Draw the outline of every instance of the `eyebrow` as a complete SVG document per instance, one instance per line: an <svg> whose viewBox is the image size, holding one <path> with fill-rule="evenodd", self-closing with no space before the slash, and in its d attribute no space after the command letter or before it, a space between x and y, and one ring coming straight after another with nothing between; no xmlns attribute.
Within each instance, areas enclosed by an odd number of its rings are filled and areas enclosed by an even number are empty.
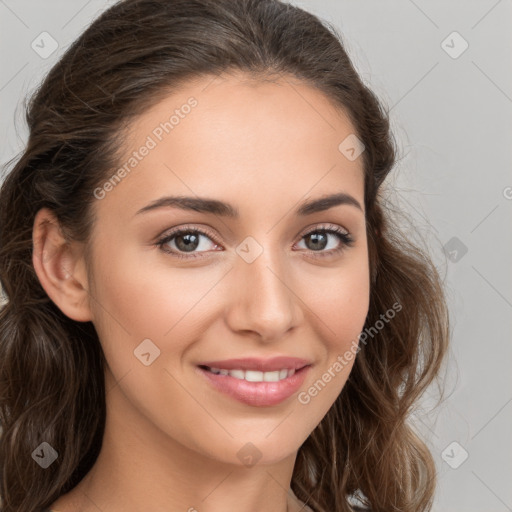
<svg viewBox="0 0 512 512"><path fill-rule="evenodd" d="M195 211L204 213L208 213L235 219L239 218L239 209L232 205L215 199L186 196L166 196L155 200L146 206L137 211L135 215L137 215L160 208L167 207L173 207L188 211ZM314 200L309 200L304 202L296 209L295 214L301 217L324 211L339 205L351 205L363 211L360 202L352 196L346 193L338 193L336 194L324 196Z"/></svg>

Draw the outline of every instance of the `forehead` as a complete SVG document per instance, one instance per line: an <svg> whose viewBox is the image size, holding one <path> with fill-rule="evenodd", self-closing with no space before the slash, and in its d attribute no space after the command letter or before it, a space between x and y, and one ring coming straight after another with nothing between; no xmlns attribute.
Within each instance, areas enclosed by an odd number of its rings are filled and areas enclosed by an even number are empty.
<svg viewBox="0 0 512 512"><path fill-rule="evenodd" d="M343 141L355 135L355 130L347 115L322 93L293 77L283 76L273 81L254 80L242 75L232 74L219 77L204 77L188 83L160 100L144 113L133 120L123 145L123 153L119 166L125 169L123 176L108 194L108 201L112 207L116 202L130 203L134 212L165 193L227 198L231 204L236 197L249 206L259 202L261 208L276 202L293 204L302 198L342 192L356 196L362 204L364 183L362 156L351 161L339 148Z"/></svg>

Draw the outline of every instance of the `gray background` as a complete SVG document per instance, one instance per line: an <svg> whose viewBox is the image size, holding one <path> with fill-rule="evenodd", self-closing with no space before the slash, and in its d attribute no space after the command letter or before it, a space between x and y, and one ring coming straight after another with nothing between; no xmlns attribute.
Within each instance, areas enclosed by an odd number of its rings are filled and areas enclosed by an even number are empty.
<svg viewBox="0 0 512 512"><path fill-rule="evenodd" d="M392 199L398 208L408 213L432 248L432 254L445 280L451 315L452 343L445 377L447 398L435 411L428 411L437 389L423 399L423 413L414 415L415 425L432 450L438 469L439 483L434 510L438 512L512 512L512 435L511 337L512 289L512 185L511 162L512 102L511 31L512 7L510 0L461 1L299 0L292 2L334 24L342 33L346 47L360 74L389 108L402 156L390 181ZM113 3L99 0L67 0L55 1L0 0L0 56L1 148L0 161L4 163L22 149L27 137L21 100L31 91L64 51L97 14ZM45 59L30 47L45 30L58 42L58 48Z"/></svg>

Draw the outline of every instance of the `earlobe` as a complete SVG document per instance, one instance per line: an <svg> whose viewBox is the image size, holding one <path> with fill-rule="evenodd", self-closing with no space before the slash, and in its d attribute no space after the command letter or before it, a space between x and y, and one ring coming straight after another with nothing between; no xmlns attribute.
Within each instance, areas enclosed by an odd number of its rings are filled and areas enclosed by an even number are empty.
<svg viewBox="0 0 512 512"><path fill-rule="evenodd" d="M58 220L51 210L44 208L37 212L34 220L33 231L33 253L32 260L35 271L42 286L50 298L65 315L74 320L83 322L92 320L89 302L89 296L87 288L87 277L82 253L78 243L68 241L63 235Z"/></svg>

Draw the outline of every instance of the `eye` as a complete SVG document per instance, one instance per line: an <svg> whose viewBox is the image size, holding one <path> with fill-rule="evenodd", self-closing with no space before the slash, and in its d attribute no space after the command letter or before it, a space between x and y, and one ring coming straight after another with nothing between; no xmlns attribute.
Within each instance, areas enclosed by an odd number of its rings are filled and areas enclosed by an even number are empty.
<svg viewBox="0 0 512 512"><path fill-rule="evenodd" d="M209 239L214 248L217 247L217 243L212 241L213 235L205 230L194 228L181 228L171 232L159 240L156 244L161 250L174 256L180 258L190 258L203 257L193 252L208 252L211 248L210 244L201 240L203 238ZM203 250L195 251L198 249L205 249ZM172 248L169 250L169 245Z"/></svg>
<svg viewBox="0 0 512 512"><path fill-rule="evenodd" d="M212 250L218 250L220 244L215 240L215 236L207 230L196 228L186 227L176 229L167 234L155 243L158 248L174 257L188 259L192 258L205 257L202 253L207 253ZM301 237L301 241L305 240L307 245L306 249L313 253L313 257L323 257L332 256L339 253L348 247L352 246L354 241L349 232L340 227L336 226L332 227L319 226L314 229L309 231ZM334 242L334 248L330 248L326 252L324 249L329 246L329 238L333 238L338 240L338 247ZM202 241L202 238L210 241Z"/></svg>
<svg viewBox="0 0 512 512"><path fill-rule="evenodd" d="M314 254L314 257L323 257L335 255L339 253L348 247L352 247L354 241L349 232L337 226L329 227L319 226L303 235L301 241L305 240L311 251L318 254ZM329 246L329 238L338 238L338 246L334 241L334 247L330 247L328 251L324 251L325 248Z"/></svg>

